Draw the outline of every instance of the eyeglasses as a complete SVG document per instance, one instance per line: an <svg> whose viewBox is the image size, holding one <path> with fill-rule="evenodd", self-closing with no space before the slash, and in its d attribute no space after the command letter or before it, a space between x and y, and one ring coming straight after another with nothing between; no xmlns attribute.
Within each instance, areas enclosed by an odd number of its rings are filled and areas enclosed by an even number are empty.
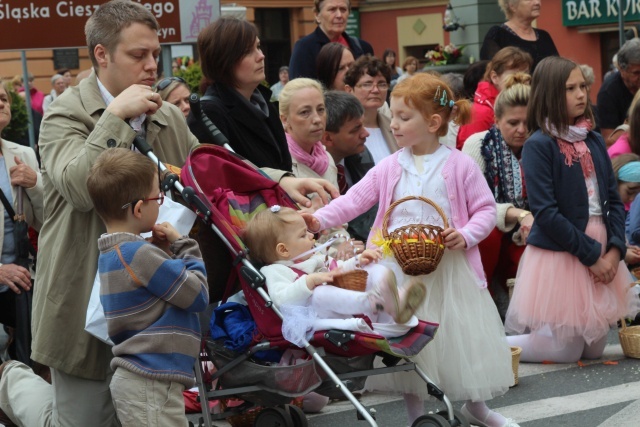
<svg viewBox="0 0 640 427"><path fill-rule="evenodd" d="M157 201L157 205L162 205L164 200L165 196L163 192L160 192L158 197L147 198L136 200L132 202L130 202L122 206L121 209L126 209L130 206L132 207L132 211L134 211L135 207L136 204L140 201L144 202L151 201Z"/></svg>
<svg viewBox="0 0 640 427"><path fill-rule="evenodd" d="M366 83L356 84L356 88L361 88L365 90L370 91L375 87L377 87L379 91L383 91L388 90L389 86L386 82L382 82L375 84L372 82L364 82Z"/></svg>
<svg viewBox="0 0 640 427"><path fill-rule="evenodd" d="M156 91L161 91L168 87L173 81L181 83L186 84L186 82L183 78L173 76L175 77L169 77L162 80L156 85Z"/></svg>

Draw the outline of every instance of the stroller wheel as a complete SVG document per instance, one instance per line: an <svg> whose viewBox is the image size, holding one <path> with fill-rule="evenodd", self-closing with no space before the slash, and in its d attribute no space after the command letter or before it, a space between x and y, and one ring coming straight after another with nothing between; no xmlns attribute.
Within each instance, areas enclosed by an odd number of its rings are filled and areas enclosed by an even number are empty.
<svg viewBox="0 0 640 427"><path fill-rule="evenodd" d="M455 426L464 427L470 427L470 424L464 415L461 414L459 410L454 409L454 423L449 424L453 427ZM438 412L436 413L441 416L448 422L448 411L445 409Z"/></svg>
<svg viewBox="0 0 640 427"><path fill-rule="evenodd" d="M289 413L293 422L293 427L308 427L308 421L303 411L300 407L293 405L284 405L285 410Z"/></svg>
<svg viewBox="0 0 640 427"><path fill-rule="evenodd" d="M449 427L448 421L440 415L436 414L427 414L429 415L424 415L417 418L414 422L411 427Z"/></svg>
<svg viewBox="0 0 640 427"><path fill-rule="evenodd" d="M283 409L274 407L275 408L267 408L261 411L257 416L254 422L254 427L295 427L292 418L287 411Z"/></svg>

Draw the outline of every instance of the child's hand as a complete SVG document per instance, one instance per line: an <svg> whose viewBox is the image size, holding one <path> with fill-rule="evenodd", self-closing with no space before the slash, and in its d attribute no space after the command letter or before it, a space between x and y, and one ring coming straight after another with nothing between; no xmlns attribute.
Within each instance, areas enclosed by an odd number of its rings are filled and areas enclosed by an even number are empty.
<svg viewBox="0 0 640 427"><path fill-rule="evenodd" d="M595 264L589 267L590 271L594 276L596 283L607 284L611 282L615 276L617 269L618 264L612 265L610 261L603 256L599 258Z"/></svg>
<svg viewBox="0 0 640 427"><path fill-rule="evenodd" d="M371 263L379 261L382 257L382 253L380 249L365 249L359 257L359 262L361 266L365 266Z"/></svg>
<svg viewBox="0 0 640 427"><path fill-rule="evenodd" d="M640 263L640 247L636 246L632 246L628 245L625 257L625 262L630 265L634 265Z"/></svg>
<svg viewBox="0 0 640 427"><path fill-rule="evenodd" d="M617 273L617 267L619 264L621 259L620 255L620 251L616 248L615 247L611 247L605 254L603 258L610 262L612 266L615 270Z"/></svg>
<svg viewBox="0 0 640 427"><path fill-rule="evenodd" d="M307 230L314 234L319 232L320 230L320 223L312 214L303 212L302 211L301 215L303 218L307 227Z"/></svg>
<svg viewBox="0 0 640 427"><path fill-rule="evenodd" d="M170 249L170 245L177 240L180 236L173 226L167 222L163 222L165 223L155 225L152 230L152 237L148 239L148 241L164 251L167 255L172 256L173 254Z"/></svg>
<svg viewBox="0 0 640 427"><path fill-rule="evenodd" d="M179 232L168 222L164 222L160 224L156 224L152 230L154 238L157 236L158 239L167 241L171 244L181 237Z"/></svg>
<svg viewBox="0 0 640 427"><path fill-rule="evenodd" d="M448 228L441 233L444 238L444 243L445 247L451 250L466 249L466 242L464 238L460 232L453 228Z"/></svg>
<svg viewBox="0 0 640 427"><path fill-rule="evenodd" d="M308 289L312 291L316 287L324 284L325 283L332 283L334 275L342 273L340 269L336 269L329 272L323 272L308 274L306 278L306 282Z"/></svg>

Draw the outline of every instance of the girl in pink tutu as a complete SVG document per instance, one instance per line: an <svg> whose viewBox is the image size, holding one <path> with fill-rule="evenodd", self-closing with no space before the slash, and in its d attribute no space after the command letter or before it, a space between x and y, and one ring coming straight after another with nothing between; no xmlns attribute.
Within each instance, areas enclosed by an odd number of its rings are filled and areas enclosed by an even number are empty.
<svg viewBox="0 0 640 427"><path fill-rule="evenodd" d="M486 286L478 245L493 229L496 223L496 207L494 198L485 178L474 160L459 151L440 144L438 138L445 134L456 109L455 123L467 121L470 111L469 103L463 100L454 101L452 91L442 79L428 74L417 74L397 84L391 96L392 131L401 149L383 160L345 194L314 213L307 226L312 230L326 229L353 219L377 203L379 208L368 242L369 247L382 243L378 239L385 213L392 203L408 195L418 195L431 199L442 208L451 225L442 233L446 249L437 270L427 275L414 277L427 285L427 297L415 313L418 318L441 323L437 337L412 360L447 393L449 399L466 401L461 411L472 424L479 426L502 427L517 427L516 423L489 409L485 401L505 393L513 382L510 351L499 315ZM403 394L410 424L424 414L424 399L429 397L425 383L412 372L368 377L366 390L384 390ZM387 226L389 231L408 224L430 224L443 226L442 218L426 203L413 200L401 204L391 212ZM394 270L398 284L410 283L393 257L386 257L379 262Z"/></svg>
<svg viewBox="0 0 640 427"><path fill-rule="evenodd" d="M575 362L582 358L596 359L602 356L610 326L623 316L637 312L637 300L629 288L630 276L623 263L626 250L624 227L624 207L618 193L616 181L603 138L591 130L593 117L584 76L576 63L562 57L548 57L539 64L533 75L531 97L527 116L528 126L532 134L523 147L522 161L530 207L535 219L517 274L514 294L507 315L505 324L508 331L523 334L507 337L510 345L522 347L521 361L530 362L552 361L559 363ZM566 94L560 100L557 94Z"/></svg>

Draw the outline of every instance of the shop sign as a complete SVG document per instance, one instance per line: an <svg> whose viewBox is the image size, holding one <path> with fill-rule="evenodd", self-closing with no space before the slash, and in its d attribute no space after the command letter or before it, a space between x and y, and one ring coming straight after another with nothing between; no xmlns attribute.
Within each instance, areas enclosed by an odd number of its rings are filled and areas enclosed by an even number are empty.
<svg viewBox="0 0 640 427"><path fill-rule="evenodd" d="M346 33L353 37L360 38L360 14L359 10L352 9L349 15L347 20Z"/></svg>
<svg viewBox="0 0 640 427"><path fill-rule="evenodd" d="M579 26L601 24L614 23L618 23L618 0L562 0L563 14L563 26ZM626 22L640 20L640 0L620 0L622 4L623 15Z"/></svg>
<svg viewBox="0 0 640 427"><path fill-rule="evenodd" d="M84 26L87 20L105 0L0 0L0 25L4 37L0 37L0 50L47 49L81 47L86 45ZM158 35L161 43L194 43L201 29L217 18L220 12L220 0L130 0L141 4L152 12L160 24Z"/></svg>

